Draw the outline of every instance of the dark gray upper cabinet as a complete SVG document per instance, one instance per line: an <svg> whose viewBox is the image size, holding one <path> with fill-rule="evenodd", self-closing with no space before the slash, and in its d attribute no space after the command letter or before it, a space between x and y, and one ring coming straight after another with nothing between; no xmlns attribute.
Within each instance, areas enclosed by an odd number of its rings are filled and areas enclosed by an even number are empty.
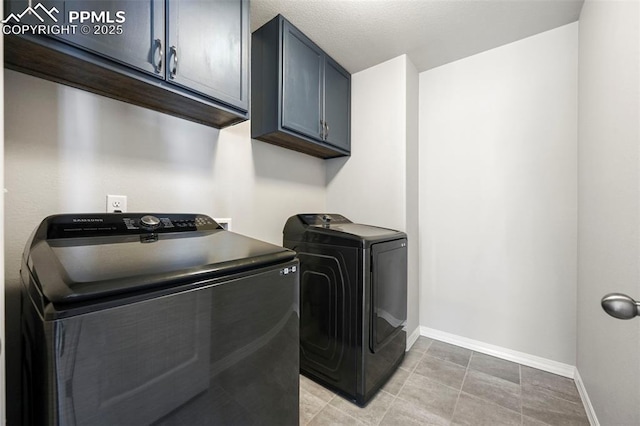
<svg viewBox="0 0 640 426"><path fill-rule="evenodd" d="M252 34L252 137L261 140L323 158L329 158L350 155L350 74L325 53L307 37L283 17L279 15Z"/></svg>
<svg viewBox="0 0 640 426"><path fill-rule="evenodd" d="M70 11L97 11L110 18L111 24L86 22L89 32L85 33L78 22L75 34L44 36L23 35L5 37L5 63L7 67L89 91L219 128L247 120L249 115L249 0L74 0L70 1L42 0L42 5L49 9L55 6L59 11L60 23L69 24ZM12 0L7 2L9 11L19 14L29 6L28 0ZM113 22L123 17L125 22Z"/></svg>
<svg viewBox="0 0 640 426"><path fill-rule="evenodd" d="M249 53L248 38L243 35L249 33L249 1L215 0L185 1L168 1L168 50L166 74L170 81L244 110L248 110L249 102L249 70L248 61Z"/></svg>

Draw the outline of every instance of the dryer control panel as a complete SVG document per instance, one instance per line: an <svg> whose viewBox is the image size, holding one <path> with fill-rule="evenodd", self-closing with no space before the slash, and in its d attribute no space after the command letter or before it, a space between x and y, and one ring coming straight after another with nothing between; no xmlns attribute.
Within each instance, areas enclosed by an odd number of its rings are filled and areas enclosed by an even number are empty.
<svg viewBox="0 0 640 426"><path fill-rule="evenodd" d="M50 216L42 223L46 223L46 239L128 235L169 233L182 232L209 231L223 228L209 216L198 214L135 213L103 213L99 214L69 214Z"/></svg>

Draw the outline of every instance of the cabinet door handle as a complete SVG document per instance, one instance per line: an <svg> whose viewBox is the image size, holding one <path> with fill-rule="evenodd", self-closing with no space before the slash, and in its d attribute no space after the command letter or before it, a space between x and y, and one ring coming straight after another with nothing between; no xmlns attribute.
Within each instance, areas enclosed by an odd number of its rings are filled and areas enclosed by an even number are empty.
<svg viewBox="0 0 640 426"><path fill-rule="evenodd" d="M329 127L328 122L325 121L325 138L323 139L327 140L329 135Z"/></svg>
<svg viewBox="0 0 640 426"><path fill-rule="evenodd" d="M159 39L155 39L155 43L157 48L159 52L159 60L157 64L155 64L155 71L156 73L160 73L162 69L164 52L163 53L162 41Z"/></svg>
<svg viewBox="0 0 640 426"><path fill-rule="evenodd" d="M175 78L178 68L178 58L177 49L175 46L171 46L170 49L170 55L172 55L173 61L173 67L170 72L170 78Z"/></svg>
<svg viewBox="0 0 640 426"><path fill-rule="evenodd" d="M325 138L325 122L322 120L320 120L320 124L321 128L319 136L323 141Z"/></svg>

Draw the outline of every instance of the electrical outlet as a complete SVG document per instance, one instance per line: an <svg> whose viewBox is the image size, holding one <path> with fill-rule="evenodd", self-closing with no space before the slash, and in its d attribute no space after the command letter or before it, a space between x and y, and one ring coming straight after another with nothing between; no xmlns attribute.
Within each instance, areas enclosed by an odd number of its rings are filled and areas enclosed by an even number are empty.
<svg viewBox="0 0 640 426"><path fill-rule="evenodd" d="M215 221L220 225L221 225L224 230L231 231L232 219L230 218L214 218Z"/></svg>
<svg viewBox="0 0 640 426"><path fill-rule="evenodd" d="M123 195L107 195L106 200L107 198L106 205L106 213L118 212L122 213L127 212L127 196Z"/></svg>

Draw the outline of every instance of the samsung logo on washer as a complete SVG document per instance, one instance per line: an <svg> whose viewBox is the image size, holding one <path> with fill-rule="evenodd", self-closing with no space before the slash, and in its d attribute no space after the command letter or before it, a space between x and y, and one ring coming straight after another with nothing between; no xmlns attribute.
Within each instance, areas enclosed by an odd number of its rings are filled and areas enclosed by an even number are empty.
<svg viewBox="0 0 640 426"><path fill-rule="evenodd" d="M103 222L103 219L99 218L74 218L73 221L75 223L82 222L80 223L95 222Z"/></svg>

